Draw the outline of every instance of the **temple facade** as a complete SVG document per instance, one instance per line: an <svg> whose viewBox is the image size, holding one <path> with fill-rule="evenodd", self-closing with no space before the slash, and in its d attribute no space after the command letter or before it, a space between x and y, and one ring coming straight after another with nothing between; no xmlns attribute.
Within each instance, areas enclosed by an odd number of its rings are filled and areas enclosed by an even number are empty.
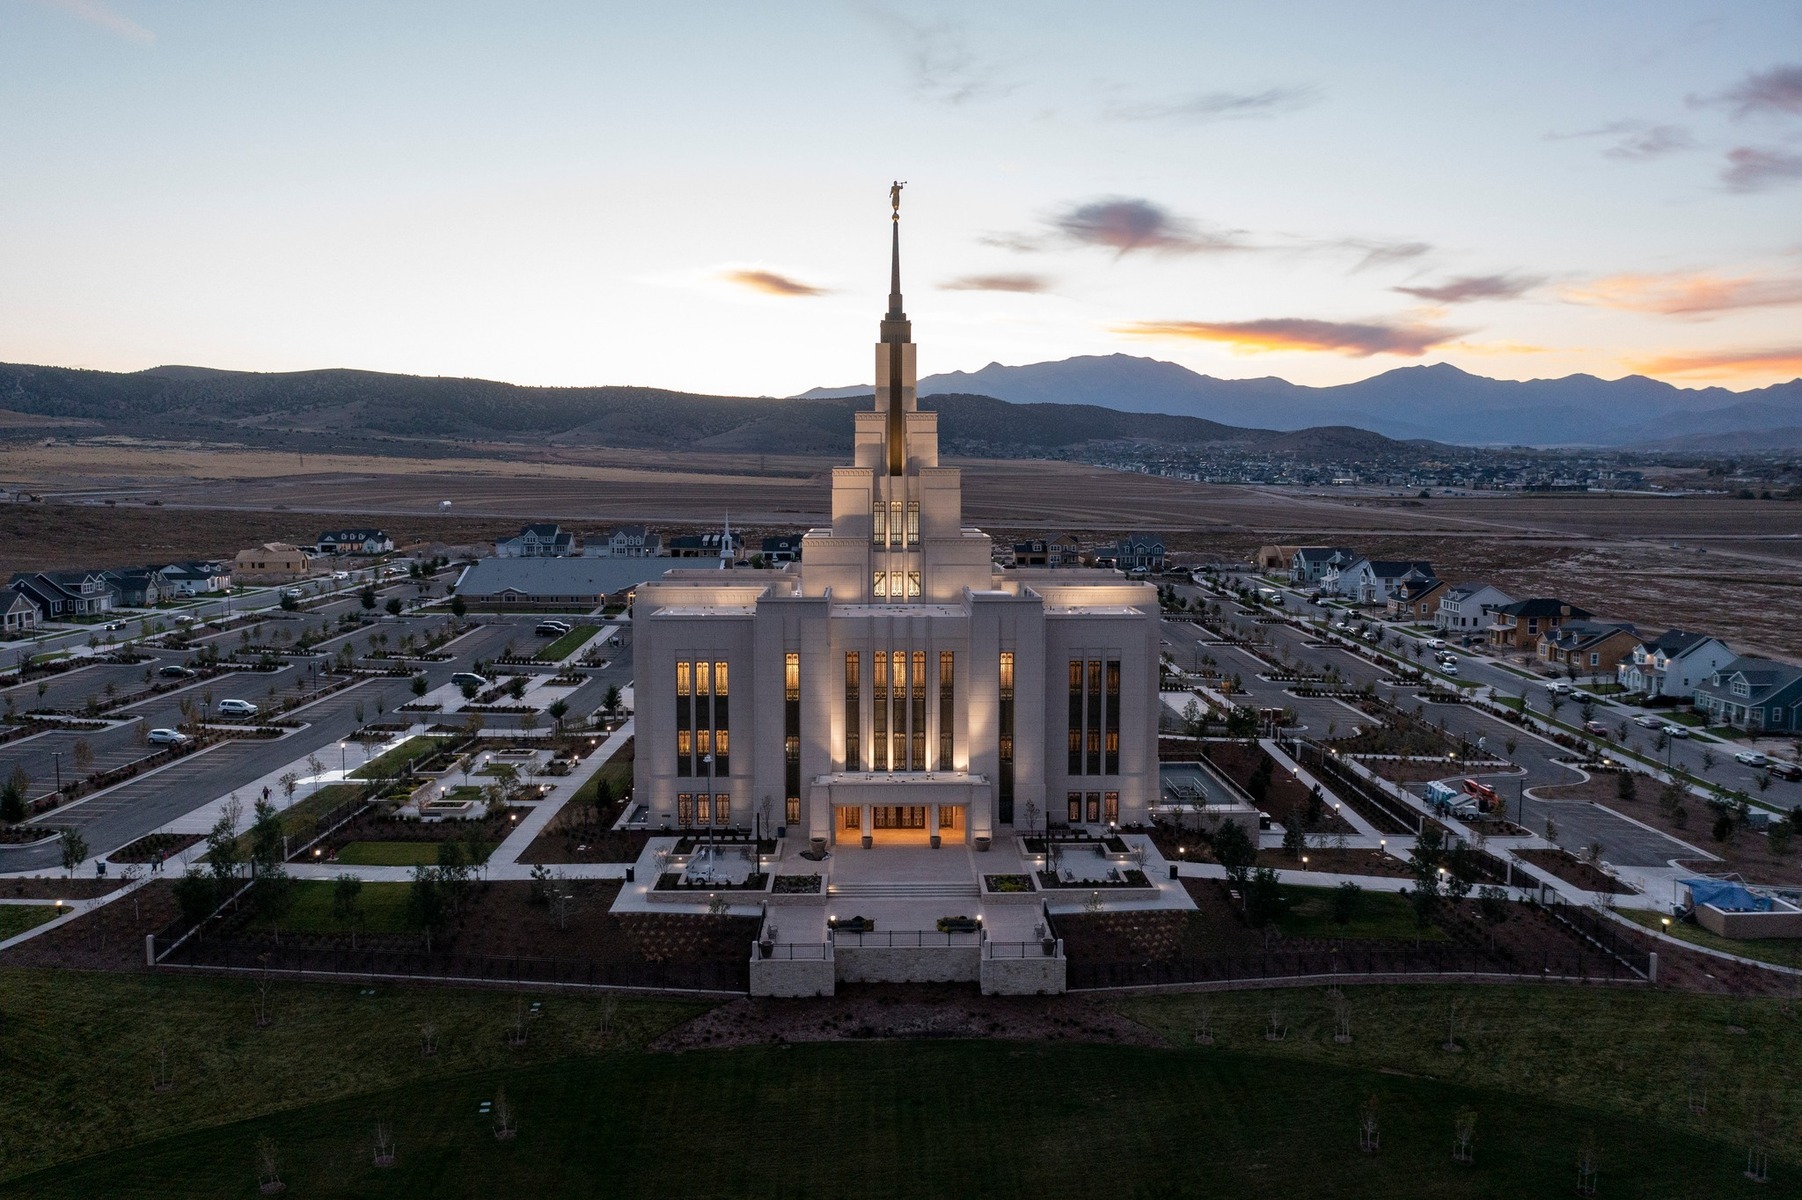
<svg viewBox="0 0 1802 1200"><path fill-rule="evenodd" d="M1046 825L1142 825L1157 794L1158 606L1155 588L1114 571L996 569L988 535L963 524L960 469L939 463L937 415L916 405L916 350L901 299L898 203L893 225L891 292L875 349L873 409L856 414L854 462L832 471L831 523L804 536L800 561L778 570L673 570L638 589L634 605L635 799L648 807L651 830L727 826L863 845L971 843Z"/></svg>

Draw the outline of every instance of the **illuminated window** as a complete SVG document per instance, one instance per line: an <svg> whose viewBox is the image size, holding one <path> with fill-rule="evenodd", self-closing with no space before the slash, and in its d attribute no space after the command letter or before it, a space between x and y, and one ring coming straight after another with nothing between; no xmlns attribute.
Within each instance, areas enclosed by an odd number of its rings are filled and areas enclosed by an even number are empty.
<svg viewBox="0 0 1802 1200"><path fill-rule="evenodd" d="M730 824L730 794L716 794L714 798L714 824L719 825Z"/></svg>
<svg viewBox="0 0 1802 1200"><path fill-rule="evenodd" d="M919 598L922 594L922 574L918 571L909 571L907 575L907 595L911 598Z"/></svg>
<svg viewBox="0 0 1802 1200"><path fill-rule="evenodd" d="M720 756L724 756L729 753L729 730L722 728L715 733L716 745L716 753Z"/></svg>
<svg viewBox="0 0 1802 1200"><path fill-rule="evenodd" d="M862 768L861 744L861 688L860 657L857 652L847 652L845 658L844 769L854 771Z"/></svg>
<svg viewBox="0 0 1802 1200"><path fill-rule="evenodd" d="M883 571L875 571L873 575L873 594L876 599L887 599L887 573Z"/></svg>
<svg viewBox="0 0 1802 1200"><path fill-rule="evenodd" d="M1067 797L1067 818L1070 823L1074 824L1082 822L1082 794L1078 792L1068 792Z"/></svg>
<svg viewBox="0 0 1802 1200"><path fill-rule="evenodd" d="M1104 796L1104 808L1103 819L1110 824L1117 824L1119 819L1119 792L1106 792Z"/></svg>
<svg viewBox="0 0 1802 1200"><path fill-rule="evenodd" d="M1000 652L1000 684L1001 698L1011 700L1014 696L1014 677L1015 657L1013 652Z"/></svg>
<svg viewBox="0 0 1802 1200"><path fill-rule="evenodd" d="M907 503L906 545L910 547L917 546L920 540L920 505L918 501L912 501Z"/></svg>
<svg viewBox="0 0 1802 1200"><path fill-rule="evenodd" d="M861 830L861 810L855 807L845 806L840 809L841 815L841 825L843 829L851 831Z"/></svg>
<svg viewBox="0 0 1802 1200"><path fill-rule="evenodd" d="M889 539L888 544L893 546L901 544L903 530L902 501L898 500L892 500L889 505L890 511Z"/></svg>
<svg viewBox="0 0 1802 1200"><path fill-rule="evenodd" d="M696 747L698 755L705 756L712 753L711 741L712 733L707 729L696 730Z"/></svg>
<svg viewBox="0 0 1802 1200"><path fill-rule="evenodd" d="M693 824L693 806L694 798L692 794L683 793L677 795L677 820L679 825L685 827Z"/></svg>
<svg viewBox="0 0 1802 1200"><path fill-rule="evenodd" d="M878 546L886 545L887 538L887 508L883 501L878 499L873 502L872 511L872 544Z"/></svg>
<svg viewBox="0 0 1802 1200"><path fill-rule="evenodd" d="M692 754L691 730L677 730L677 748L679 756L686 757Z"/></svg>
<svg viewBox="0 0 1802 1200"><path fill-rule="evenodd" d="M714 662L714 695L721 697L728 697L728 664L724 661Z"/></svg>
<svg viewBox="0 0 1802 1200"><path fill-rule="evenodd" d="M905 591L904 571L890 572L889 581L890 599L904 599Z"/></svg>
<svg viewBox="0 0 1802 1200"><path fill-rule="evenodd" d="M712 823L712 808L710 796L706 792L697 796L695 816L696 824L707 825Z"/></svg>
<svg viewBox="0 0 1802 1200"><path fill-rule="evenodd" d="M686 697L691 694L692 686L692 675L691 664L687 662L677 662L676 667L677 693L678 697Z"/></svg>
<svg viewBox="0 0 1802 1200"><path fill-rule="evenodd" d="M791 796L786 799L785 806L785 824L792 826L800 823L800 801L798 796Z"/></svg>
<svg viewBox="0 0 1802 1200"><path fill-rule="evenodd" d="M711 677L710 664L704 661L694 663L695 671L696 696L707 696L711 694L710 681Z"/></svg>
<svg viewBox="0 0 1802 1200"><path fill-rule="evenodd" d="M794 652L790 652L785 655L785 700L798 701L800 693L799 670L799 654Z"/></svg>

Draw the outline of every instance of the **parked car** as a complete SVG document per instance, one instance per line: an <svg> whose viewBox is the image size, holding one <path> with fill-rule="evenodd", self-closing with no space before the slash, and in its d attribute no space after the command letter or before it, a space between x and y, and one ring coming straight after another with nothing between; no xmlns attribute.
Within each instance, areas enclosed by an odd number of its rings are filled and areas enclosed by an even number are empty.
<svg viewBox="0 0 1802 1200"><path fill-rule="evenodd" d="M1791 781L1802 781L1802 763L1778 760L1773 760L1770 764L1768 770L1771 775Z"/></svg>
<svg viewBox="0 0 1802 1200"><path fill-rule="evenodd" d="M544 636L559 637L571 632L572 626L565 622L554 620L545 620L537 624L535 631L537 635Z"/></svg>
<svg viewBox="0 0 1802 1200"><path fill-rule="evenodd" d="M1554 679L1545 684L1547 692L1562 695L1569 694L1573 689L1572 684L1565 680L1558 680Z"/></svg>
<svg viewBox="0 0 1802 1200"><path fill-rule="evenodd" d="M1445 640L1436 638L1429 642L1430 647L1436 650L1443 650L1446 646Z"/></svg>
<svg viewBox="0 0 1802 1200"><path fill-rule="evenodd" d="M106 631L116 631L126 629L126 622L122 621L112 621L105 624L102 628Z"/></svg>
<svg viewBox="0 0 1802 1200"><path fill-rule="evenodd" d="M180 745L185 744L192 740L189 736L171 728L154 728L147 733L147 741L154 745Z"/></svg>
<svg viewBox="0 0 1802 1200"><path fill-rule="evenodd" d="M1449 662L1442 665L1441 669L1444 674L1454 676L1459 675L1458 667L1456 662Z"/></svg>
<svg viewBox="0 0 1802 1200"><path fill-rule="evenodd" d="M1690 731L1684 726L1672 723L1668 723L1663 726L1662 730L1669 738L1686 739L1690 737Z"/></svg>
<svg viewBox="0 0 1802 1200"><path fill-rule="evenodd" d="M1634 724L1647 729L1658 729L1662 723L1658 717L1650 713L1642 713L1633 718Z"/></svg>
<svg viewBox="0 0 1802 1200"><path fill-rule="evenodd" d="M218 709L221 715L232 716L255 716L260 710L255 703L240 699L224 699L219 702Z"/></svg>
<svg viewBox="0 0 1802 1200"><path fill-rule="evenodd" d="M1605 723L1595 720L1591 720L1584 723L1584 731L1594 736L1607 737L1609 734L1609 730Z"/></svg>
<svg viewBox="0 0 1802 1200"><path fill-rule="evenodd" d="M199 673L188 666L176 664L167 664L158 669L158 674L165 678L185 678L194 677Z"/></svg>
<svg viewBox="0 0 1802 1200"><path fill-rule="evenodd" d="M1747 766L1762 767L1769 765L1771 761L1765 754L1752 750L1740 751L1734 755L1735 761Z"/></svg>
<svg viewBox="0 0 1802 1200"><path fill-rule="evenodd" d="M492 686L491 682L486 678L473 672L458 672L453 674L451 682L460 688L471 683L479 689L486 689Z"/></svg>

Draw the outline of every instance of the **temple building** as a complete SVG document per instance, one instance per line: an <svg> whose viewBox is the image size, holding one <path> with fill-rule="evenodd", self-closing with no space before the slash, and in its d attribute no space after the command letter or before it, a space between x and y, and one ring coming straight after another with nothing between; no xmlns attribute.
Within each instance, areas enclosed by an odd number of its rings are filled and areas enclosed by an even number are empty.
<svg viewBox="0 0 1802 1200"><path fill-rule="evenodd" d="M800 560L778 570L676 569L638 587L633 613L636 728L635 793L653 830L729 826L862 845L967 843L984 850L996 836L1049 825L1145 825L1158 788L1158 606L1155 588L1111 570L995 568L990 536L963 524L960 469L939 464L937 415L916 405L916 348L902 303L897 190L889 303L875 348L873 409L856 414L853 464L833 470L830 524L803 537Z"/></svg>

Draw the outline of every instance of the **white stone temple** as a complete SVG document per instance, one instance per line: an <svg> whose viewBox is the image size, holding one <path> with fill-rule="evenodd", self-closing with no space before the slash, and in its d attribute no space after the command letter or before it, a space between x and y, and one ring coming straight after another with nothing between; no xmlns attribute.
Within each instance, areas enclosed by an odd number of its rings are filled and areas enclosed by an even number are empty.
<svg viewBox="0 0 1802 1200"><path fill-rule="evenodd" d="M782 569L673 570L639 588L633 610L636 727L635 794L653 831L731 827L862 846L968 844L980 851L1018 827L1144 825L1158 789L1158 605L1155 587L1108 570L997 569L988 535L963 523L960 468L939 464L937 413L918 409L915 347L901 297L897 189L891 289L875 352L874 407L856 414L854 462L833 471L830 524L805 535L801 560Z"/></svg>

